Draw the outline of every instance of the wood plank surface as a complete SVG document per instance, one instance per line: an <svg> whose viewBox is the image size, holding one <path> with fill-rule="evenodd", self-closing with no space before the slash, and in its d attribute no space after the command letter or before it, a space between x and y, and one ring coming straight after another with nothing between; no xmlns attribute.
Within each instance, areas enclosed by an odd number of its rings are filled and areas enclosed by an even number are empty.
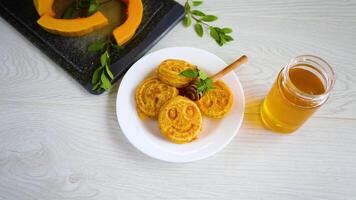
<svg viewBox="0 0 356 200"><path fill-rule="evenodd" d="M207 36L199 40L193 30L178 25L151 50L175 46L192 46L208 50L229 63L242 54L249 55L249 63L236 71L244 89L246 100L246 108L243 125L238 134L224 150L205 160L184 164L174 164L155 160L141 153L130 144L122 133L116 119L115 102L119 83L115 84L111 91L99 96L90 95L64 71L35 47L0 17L0 200L66 199L71 200L94 199L205 199L291 200L310 199L351 200L356 198L356 32L356 0L333 1L308 0L274 0L270 1L256 0L220 0L216 1L205 1L200 9L219 16L217 25L233 27L235 41L223 47L219 47ZM278 135L264 128L259 117L259 106L276 77L278 71L294 57L303 54L314 54L326 59L334 68L337 78L335 87L329 100L306 124L292 135Z"/></svg>

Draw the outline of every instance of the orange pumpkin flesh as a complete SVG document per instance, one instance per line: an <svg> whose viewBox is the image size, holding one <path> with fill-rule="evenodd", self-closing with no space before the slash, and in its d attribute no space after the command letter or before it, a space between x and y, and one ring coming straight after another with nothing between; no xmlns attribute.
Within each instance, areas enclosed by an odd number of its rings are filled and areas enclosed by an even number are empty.
<svg viewBox="0 0 356 200"><path fill-rule="evenodd" d="M134 35L140 24L142 20L143 12L143 8L142 1L140 0L123 0L127 5L127 18L123 24L114 29L113 34L114 37L117 43L117 44L122 45L129 41Z"/></svg>
<svg viewBox="0 0 356 200"><path fill-rule="evenodd" d="M33 0L33 2L38 14L41 16L45 15L46 14L51 15L49 16L54 16L55 14L55 13L52 8L54 1L55 0Z"/></svg>
<svg viewBox="0 0 356 200"><path fill-rule="evenodd" d="M60 35L65 36L80 36L84 35L108 25L108 20L101 12L97 12L92 15L88 17L83 18L67 19L58 19L53 17L48 14L43 15L37 22L41 27L51 33Z"/></svg>

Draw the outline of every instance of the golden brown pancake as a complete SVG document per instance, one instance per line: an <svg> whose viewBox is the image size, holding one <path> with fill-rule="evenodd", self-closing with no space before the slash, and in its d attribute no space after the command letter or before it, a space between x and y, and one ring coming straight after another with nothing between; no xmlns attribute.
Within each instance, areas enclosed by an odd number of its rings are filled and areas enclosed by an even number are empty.
<svg viewBox="0 0 356 200"><path fill-rule="evenodd" d="M160 108L165 102L174 97L178 95L178 90L174 87L168 85L162 82L156 78L149 78L140 83L136 90L135 98L139 116L142 120L144 117L144 115L146 115L153 118L156 117Z"/></svg>
<svg viewBox="0 0 356 200"><path fill-rule="evenodd" d="M196 102L202 113L208 117L215 118L221 118L225 115L231 110L233 103L234 99L233 95L231 91L225 83L221 81L216 81L218 82L214 82L214 89L210 90L205 94L203 96L200 100Z"/></svg>
<svg viewBox="0 0 356 200"><path fill-rule="evenodd" d="M192 78L185 77L181 75L178 75L183 71L189 69L196 69L196 66L187 62L183 60L173 59L170 59L163 61L158 67L156 71L159 79L163 82L170 85L175 87L180 88L187 86L192 80Z"/></svg>
<svg viewBox="0 0 356 200"><path fill-rule="evenodd" d="M197 138L202 128L202 116L200 111L196 104L188 98L180 96L178 96L171 99L164 104L161 108L158 115L158 122L161 134L171 141L175 143L181 144L190 142Z"/></svg>

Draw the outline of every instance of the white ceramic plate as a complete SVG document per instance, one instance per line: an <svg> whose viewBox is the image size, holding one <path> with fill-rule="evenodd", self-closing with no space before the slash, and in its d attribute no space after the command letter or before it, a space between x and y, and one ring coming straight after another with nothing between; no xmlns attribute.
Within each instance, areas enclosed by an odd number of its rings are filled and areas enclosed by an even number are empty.
<svg viewBox="0 0 356 200"><path fill-rule="evenodd" d="M213 74L226 66L225 62L215 55L204 50L188 47L175 47L159 50L143 57L134 64L125 75L122 81L118 91L116 106L117 117L122 131L130 142L138 149L144 153L154 158L170 162L190 162L206 158L214 154L222 149L231 141L238 131L242 123L244 110L244 93L240 82L236 75L232 71L221 79L230 87L234 94L234 104L230 113L220 120L215 120L204 117L203 122L203 129L198 139L188 144L175 144L167 140L161 136L156 120L150 119L143 121L137 116L135 101L135 92L136 86L150 74L164 59L182 59L194 64L209 74Z"/></svg>

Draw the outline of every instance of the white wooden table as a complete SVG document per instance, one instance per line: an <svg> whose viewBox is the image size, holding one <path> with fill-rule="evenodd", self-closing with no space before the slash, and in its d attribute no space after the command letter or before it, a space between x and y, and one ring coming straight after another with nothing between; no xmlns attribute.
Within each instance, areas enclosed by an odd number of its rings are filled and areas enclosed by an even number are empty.
<svg viewBox="0 0 356 200"><path fill-rule="evenodd" d="M0 199L12 200L33 199L68 199L72 200L87 199L213 199L269 199L274 200L299 199L356 199L356 7L356 0L333 1L283 0L262 1L258 0L220 0L205 2L201 9L221 17L216 24L234 27L235 42L220 48L208 37L199 40L192 29L186 29L179 25L154 47L152 51L171 46L194 46L213 52L229 63L242 54L247 54L250 58L249 64L236 71L244 87L246 99L246 112L242 128L232 142L222 151L210 158L195 163L175 164L158 161L148 157L134 148L124 137L116 120L115 105L118 82L109 93L98 96L91 95L58 66L41 52L0 17ZM259 118L259 106L279 71L291 58L303 54L314 54L326 59L336 71L337 81L330 100L299 130L291 135L281 135L270 132L263 127Z"/></svg>

